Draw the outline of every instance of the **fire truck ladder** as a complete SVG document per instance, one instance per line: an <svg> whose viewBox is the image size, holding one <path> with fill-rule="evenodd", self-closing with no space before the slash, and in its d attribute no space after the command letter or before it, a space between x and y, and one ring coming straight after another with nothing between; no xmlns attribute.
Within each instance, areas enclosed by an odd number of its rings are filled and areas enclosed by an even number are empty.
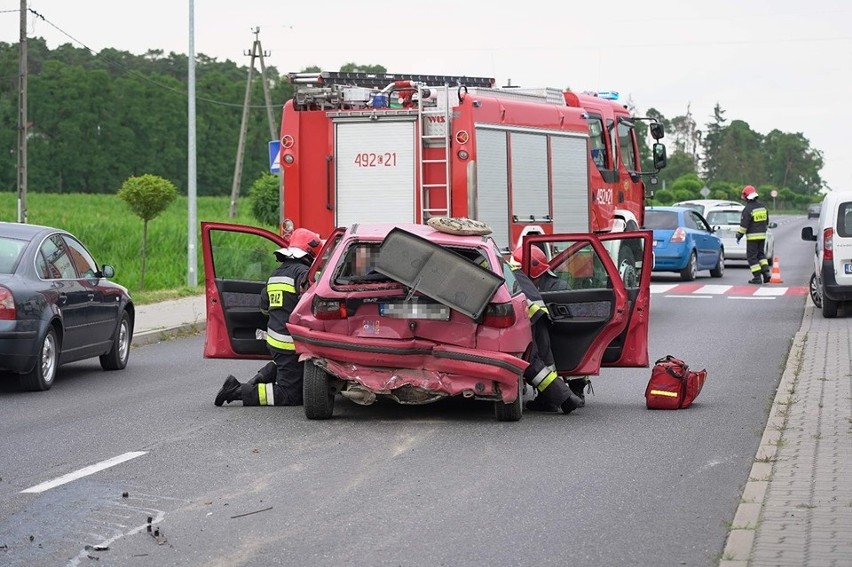
<svg viewBox="0 0 852 567"><path fill-rule="evenodd" d="M449 158L451 125L451 107L449 99L449 87L445 85L440 87L418 87L418 126L421 143L420 150L424 157L427 148L432 148L434 157L428 159L421 157L420 162L420 206L422 213L422 222L427 222L429 218L439 216L450 216L451 206L450 175L450 162ZM442 165L444 170L443 182L435 183L425 183L425 175L428 164L435 164ZM430 117L436 117L443 126L443 134L429 134L425 126ZM430 193L442 189L444 193L444 207L435 207L431 205ZM435 106L424 106L424 95L426 89L433 92L439 104Z"/></svg>

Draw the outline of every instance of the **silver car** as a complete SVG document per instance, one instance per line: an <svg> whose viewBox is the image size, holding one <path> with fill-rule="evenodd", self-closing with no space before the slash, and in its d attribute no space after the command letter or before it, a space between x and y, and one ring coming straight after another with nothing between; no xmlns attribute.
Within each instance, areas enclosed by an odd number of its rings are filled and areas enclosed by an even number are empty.
<svg viewBox="0 0 852 567"><path fill-rule="evenodd" d="M744 238L738 244L736 238L744 205L738 203L730 202L723 205L713 205L706 207L704 215L706 219L723 242L726 263L733 261L746 261L746 242ZM765 246L765 255L771 267L774 261L774 235L772 229L777 227L777 223L769 221Z"/></svg>

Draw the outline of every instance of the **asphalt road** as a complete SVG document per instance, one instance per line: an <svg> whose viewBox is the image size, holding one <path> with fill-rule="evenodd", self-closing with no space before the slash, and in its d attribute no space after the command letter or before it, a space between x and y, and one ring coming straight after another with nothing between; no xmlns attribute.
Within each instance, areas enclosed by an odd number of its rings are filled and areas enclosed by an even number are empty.
<svg viewBox="0 0 852 567"><path fill-rule="evenodd" d="M528 414L518 423L496 423L490 404L460 400L426 406L402 406L388 402L362 408L341 399L330 422L307 422L300 408L213 407L212 400L226 374L250 378L258 363L202 359L203 337L187 337L134 349L126 371L103 373L96 360L64 367L49 393L24 393L0 386L0 564L13 566L48 565L229 565L577 565L701 566L717 564L766 422L767 413L808 298L793 292L770 298L658 292L652 297L650 351L652 360L670 353L709 373L706 387L692 408L676 412L646 411L642 395L651 369L607 369L593 379L594 391L586 407L568 416ZM805 217L779 218L776 246L785 287L807 286L813 245L798 239ZM696 283L740 285L748 279L747 269L730 267L723 279L711 279L704 272ZM117 457L123 462L56 486L43 484ZM654 277L658 291L678 278Z"/></svg>

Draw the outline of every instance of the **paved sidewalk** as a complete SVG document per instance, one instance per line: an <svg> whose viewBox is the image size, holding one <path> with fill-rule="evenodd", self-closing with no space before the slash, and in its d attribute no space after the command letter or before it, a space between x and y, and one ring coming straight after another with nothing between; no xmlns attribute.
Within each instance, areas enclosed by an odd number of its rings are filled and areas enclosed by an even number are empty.
<svg viewBox="0 0 852 567"><path fill-rule="evenodd" d="M852 317L841 310L837 319L824 319L808 300L801 328L795 337L757 453L720 562L719 567L852 567L852 360ZM202 295L138 307L133 345L151 344L180 334L202 332L206 326L206 304Z"/></svg>
<svg viewBox="0 0 852 567"><path fill-rule="evenodd" d="M176 335L201 332L206 328L206 310L205 297L200 295L152 304L141 305L136 307L136 316L132 346L140 346L155 343Z"/></svg>
<svg viewBox="0 0 852 567"><path fill-rule="evenodd" d="M742 499L732 525L719 567L783 567L852 566L852 360L852 317L841 310L839 318L827 319L808 301L800 330L796 335Z"/></svg>

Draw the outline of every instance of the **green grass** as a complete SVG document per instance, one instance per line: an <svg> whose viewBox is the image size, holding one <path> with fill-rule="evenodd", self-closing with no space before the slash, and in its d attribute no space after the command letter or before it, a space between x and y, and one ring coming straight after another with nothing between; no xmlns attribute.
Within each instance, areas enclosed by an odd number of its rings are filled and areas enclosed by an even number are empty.
<svg viewBox="0 0 852 567"><path fill-rule="evenodd" d="M236 218L229 219L230 198L201 196L196 198L197 240L197 288L188 288L188 197L179 197L162 215L148 222L148 238L144 288L140 284L143 222L116 195L70 194L49 194L29 192L27 196L28 223L62 228L77 236L87 247L99 264L112 264L117 273L113 280L129 288L136 303L143 304L203 293L204 271L201 247L200 222L211 221L260 226L275 232L275 227L264 226L251 216L248 198L242 198L238 201ZM0 197L0 221L17 222L17 192L1 192Z"/></svg>

